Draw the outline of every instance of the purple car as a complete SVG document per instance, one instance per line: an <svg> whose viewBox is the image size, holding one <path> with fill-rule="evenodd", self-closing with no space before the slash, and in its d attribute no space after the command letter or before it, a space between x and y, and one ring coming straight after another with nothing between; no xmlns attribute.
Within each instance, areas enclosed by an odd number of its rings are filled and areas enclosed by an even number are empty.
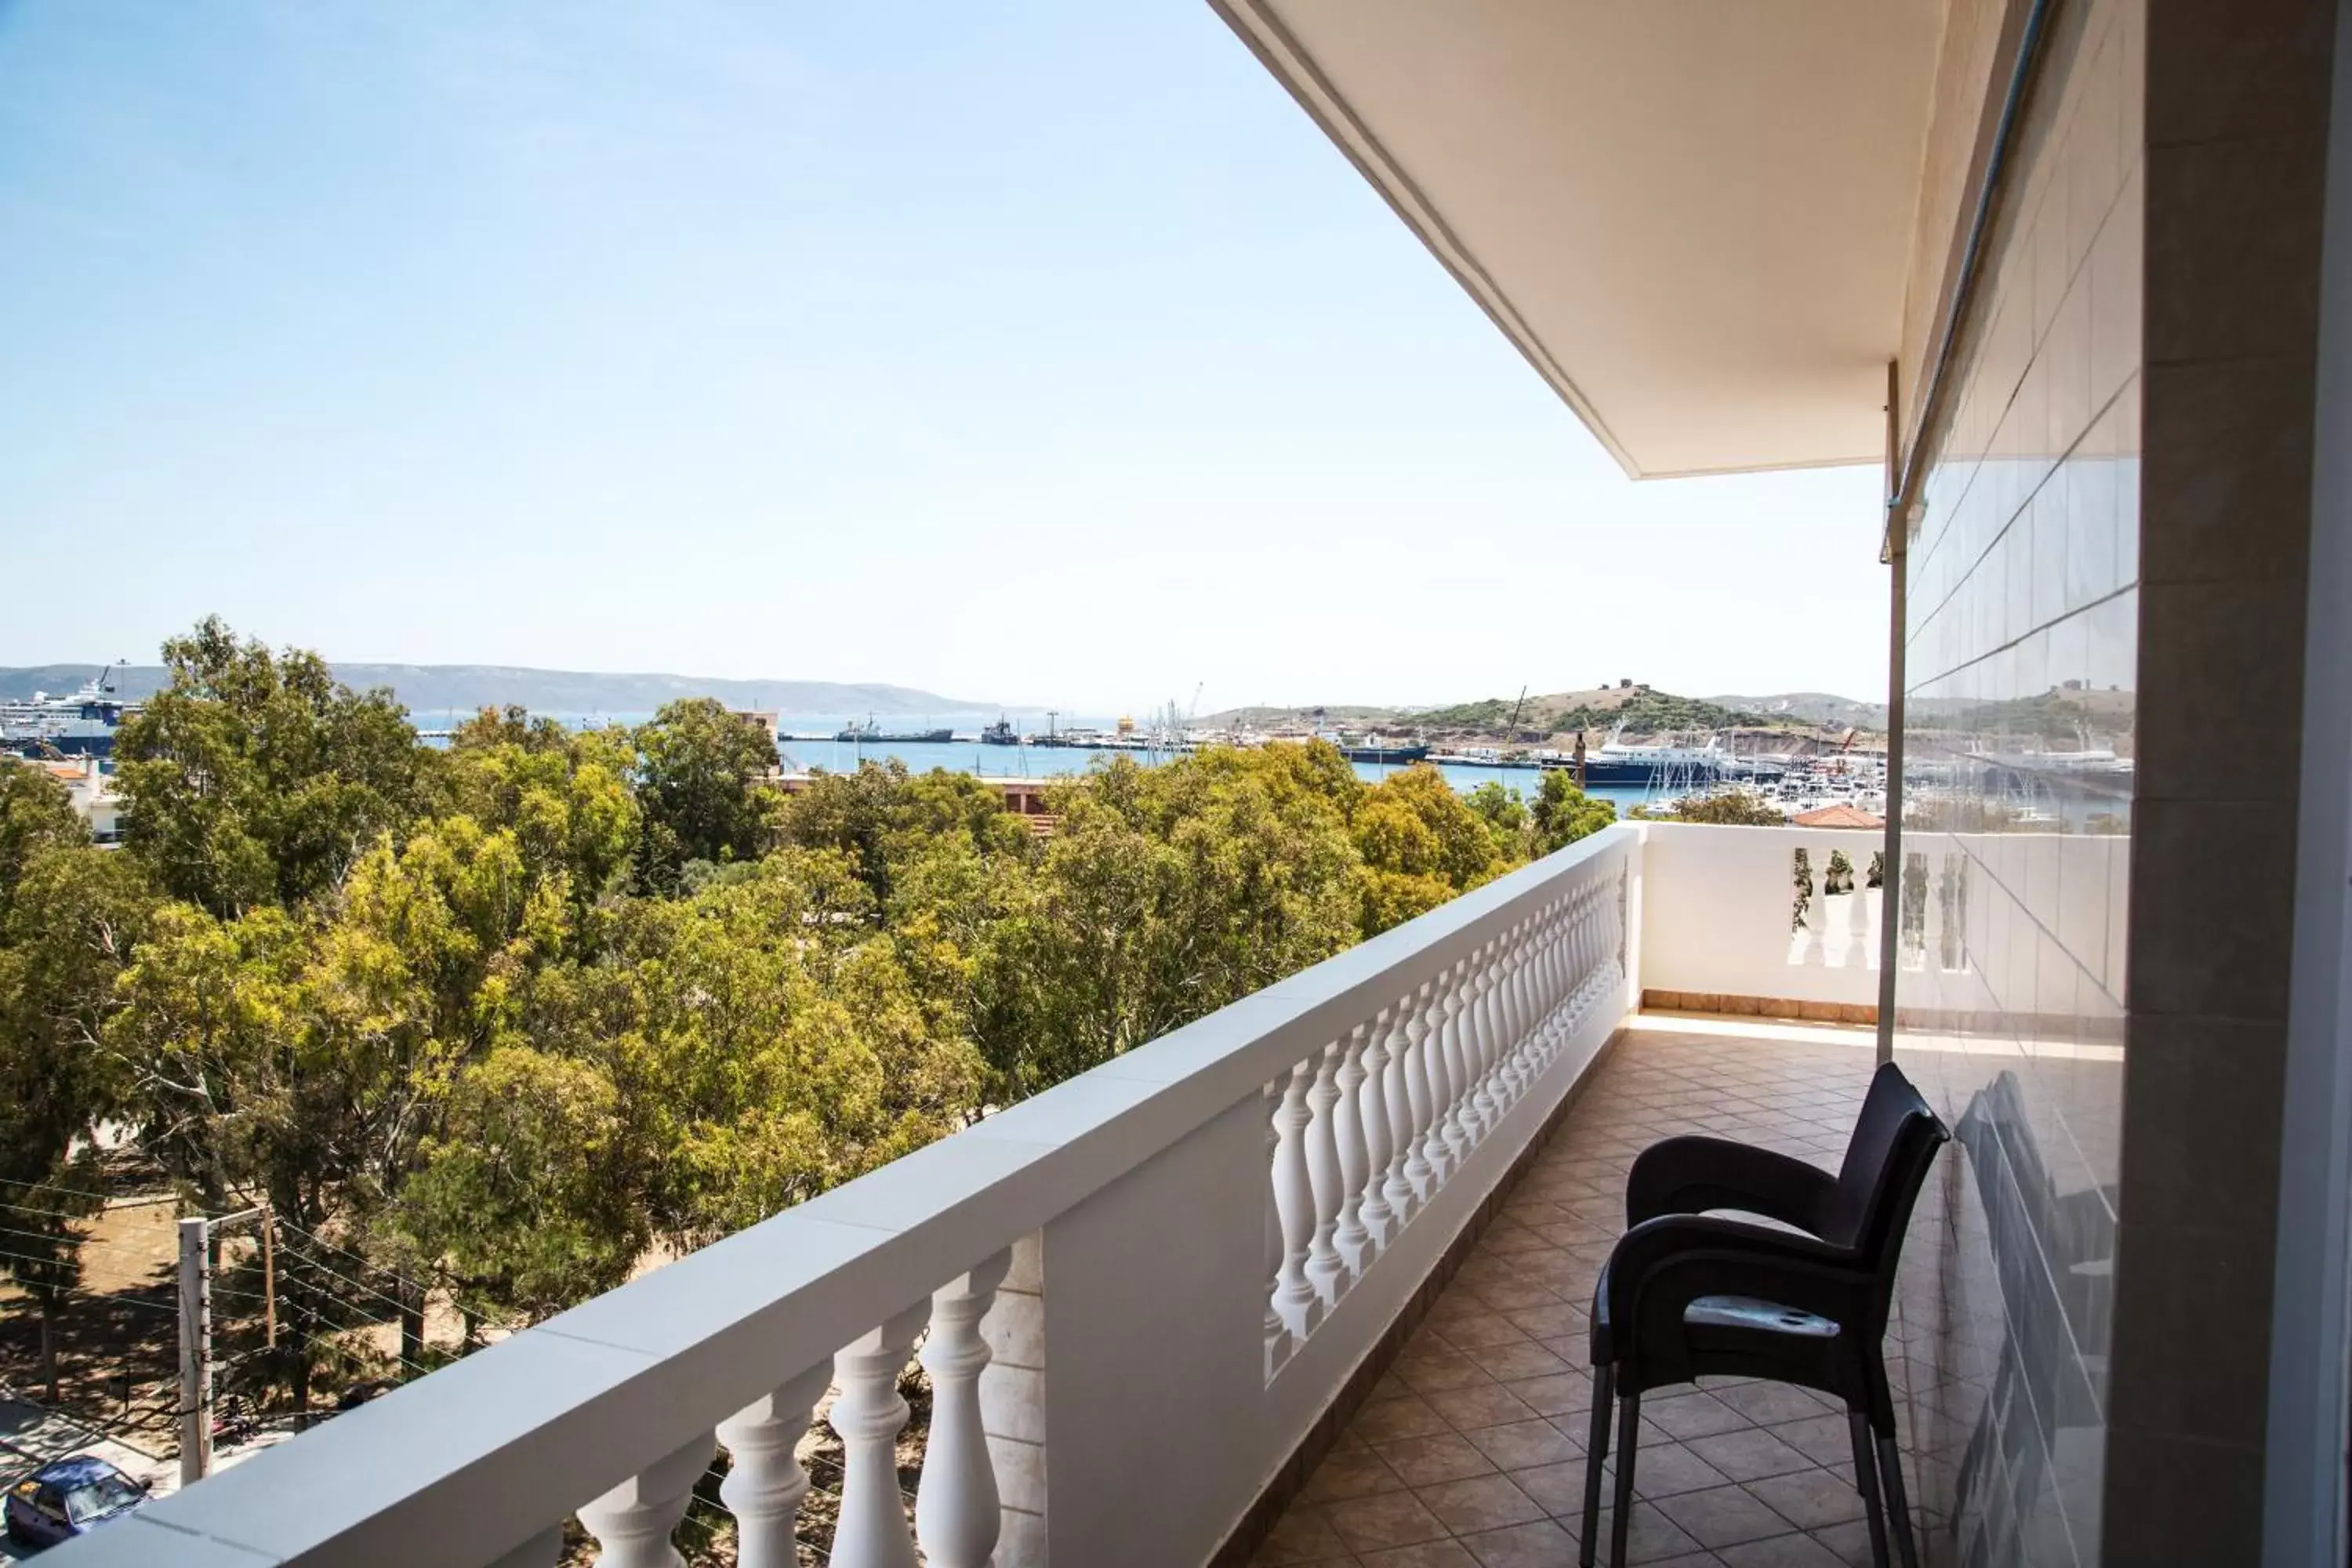
<svg viewBox="0 0 2352 1568"><path fill-rule="evenodd" d="M82 1454L54 1460L19 1479L7 1491L5 1509L6 1532L12 1539L31 1546L51 1546L125 1514L147 1500L149 1487L93 1455Z"/></svg>

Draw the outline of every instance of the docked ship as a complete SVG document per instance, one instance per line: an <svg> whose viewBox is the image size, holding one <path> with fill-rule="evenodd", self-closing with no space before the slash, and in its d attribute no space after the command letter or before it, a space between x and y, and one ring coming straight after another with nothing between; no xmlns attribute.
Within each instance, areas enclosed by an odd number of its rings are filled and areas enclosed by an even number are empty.
<svg viewBox="0 0 2352 1568"><path fill-rule="evenodd" d="M981 731L980 740L982 743L992 745L1019 746L1023 739L1007 719L1001 719L984 727Z"/></svg>
<svg viewBox="0 0 2352 1568"><path fill-rule="evenodd" d="M0 752L34 757L106 756L111 753L115 732L125 716L136 709L121 700L110 671L103 671L72 694L55 697L37 691L30 699L0 700Z"/></svg>
<svg viewBox="0 0 2352 1568"><path fill-rule="evenodd" d="M950 728L900 732L884 731L870 715L865 725L851 723L835 735L835 742L863 744L939 744L951 742L953 736Z"/></svg>
<svg viewBox="0 0 2352 1568"><path fill-rule="evenodd" d="M1422 762L1430 757L1432 747L1419 743L1388 743L1368 736L1362 742L1339 743L1343 755L1351 762L1404 764Z"/></svg>
<svg viewBox="0 0 2352 1568"><path fill-rule="evenodd" d="M1734 754L1711 735L1701 746L1669 742L1625 743L1621 730L1612 731L1608 741L1588 752L1583 766L1583 782L1590 785L1634 785L1638 786L1702 784L1726 779L1748 779L1766 776L1775 770ZM1573 772L1578 766L1572 755L1542 758L1542 766Z"/></svg>

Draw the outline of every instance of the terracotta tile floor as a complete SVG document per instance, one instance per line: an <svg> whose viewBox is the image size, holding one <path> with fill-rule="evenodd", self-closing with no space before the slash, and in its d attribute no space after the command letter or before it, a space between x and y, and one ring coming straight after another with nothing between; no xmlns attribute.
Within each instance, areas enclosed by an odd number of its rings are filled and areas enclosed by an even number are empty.
<svg viewBox="0 0 2352 1568"><path fill-rule="evenodd" d="M1366 1568L1557 1568L1575 1561L1591 1395L1584 1337L1594 1279L1622 1226L1626 1167L1648 1143L1679 1132L1712 1132L1835 1166L1874 1063L1868 1030L1754 1027L1756 1022L1646 1016L1626 1036L1256 1558L1259 1564L1362 1564ZM1702 1386L1646 1397L1628 1561L1685 1568L1830 1568L1870 1561L1841 1406L1802 1389L1740 1380L1709 1380ZM1603 1507L1600 1559L1605 1563L1611 1514Z"/></svg>

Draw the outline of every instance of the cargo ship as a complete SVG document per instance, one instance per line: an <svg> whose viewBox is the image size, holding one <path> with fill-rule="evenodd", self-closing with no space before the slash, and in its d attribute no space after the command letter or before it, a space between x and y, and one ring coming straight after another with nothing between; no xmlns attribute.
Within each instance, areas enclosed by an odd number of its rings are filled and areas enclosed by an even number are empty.
<svg viewBox="0 0 2352 1568"><path fill-rule="evenodd" d="M835 742L863 744L940 744L951 742L953 737L952 729L943 728L914 731L886 731L870 717L865 725L851 723L834 736Z"/></svg>
<svg viewBox="0 0 2352 1568"><path fill-rule="evenodd" d="M1385 743L1369 739L1360 742L1340 742L1340 751L1349 762L1403 764L1423 762L1431 755L1432 747L1420 743Z"/></svg>
<svg viewBox="0 0 2352 1568"><path fill-rule="evenodd" d="M981 730L980 740L982 743L992 745L1016 746L1022 744L1022 737L1007 719L1002 718Z"/></svg>

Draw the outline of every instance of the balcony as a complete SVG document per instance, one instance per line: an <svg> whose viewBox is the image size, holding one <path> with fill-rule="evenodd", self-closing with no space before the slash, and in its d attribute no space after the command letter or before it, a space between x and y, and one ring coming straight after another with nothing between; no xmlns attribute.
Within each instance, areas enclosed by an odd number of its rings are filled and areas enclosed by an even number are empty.
<svg viewBox="0 0 2352 1568"><path fill-rule="evenodd" d="M1338 1561L1392 1545L1463 1539L1488 1563L1534 1561L1572 1524L1584 1383L1580 1334L1593 1277L1614 1235L1624 1163L1652 1138L1702 1128L1830 1158L1874 1061L1869 1032L1637 1015L1641 998L1738 1013L1861 1019L1878 993L1874 836L1623 823L925 1149L523 1332L166 1500L64 1552L61 1563L553 1564L583 1531L617 1568L669 1562L667 1541L686 1513L730 1514L743 1564L940 1565ZM1835 1466L1809 1396L1758 1388L1661 1403L1654 1436L1682 1457L1651 1463L1637 1542L1703 1546L1773 1523L1768 1540L1811 1523L1839 1551ZM901 1382L913 1362L928 1375L930 1411L917 1460ZM811 1465L813 1419L839 1444ZM804 1510L814 1468L830 1506Z"/></svg>

